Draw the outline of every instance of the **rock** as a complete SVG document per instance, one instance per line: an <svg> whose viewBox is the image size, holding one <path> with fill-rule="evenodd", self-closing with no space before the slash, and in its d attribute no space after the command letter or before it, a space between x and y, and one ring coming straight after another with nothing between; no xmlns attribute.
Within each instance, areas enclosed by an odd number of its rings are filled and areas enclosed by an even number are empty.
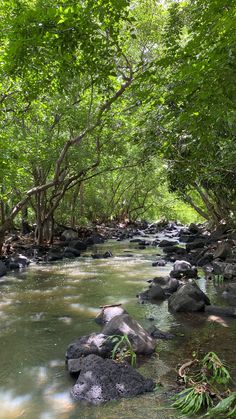
<svg viewBox="0 0 236 419"><path fill-rule="evenodd" d="M190 263L184 260L176 260L173 266L173 271L177 272L181 272L186 270L186 271L191 269L192 267Z"/></svg>
<svg viewBox="0 0 236 419"><path fill-rule="evenodd" d="M199 226L198 226L194 223L192 223L189 225L189 229L190 233L191 233L195 234L200 233L200 229Z"/></svg>
<svg viewBox="0 0 236 419"><path fill-rule="evenodd" d="M159 243L159 247L170 247L178 245L178 241L174 241L163 239L165 240L163 240Z"/></svg>
<svg viewBox="0 0 236 419"><path fill-rule="evenodd" d="M104 325L108 323L113 317L123 314L128 314L125 309L122 308L121 305L116 305L112 306L107 306L103 307L100 313L99 312L95 319L95 322L101 325Z"/></svg>
<svg viewBox="0 0 236 419"><path fill-rule="evenodd" d="M213 254L209 253L201 257L196 259L196 264L200 267L202 267L212 262L213 258Z"/></svg>
<svg viewBox="0 0 236 419"><path fill-rule="evenodd" d="M70 244L70 248L71 247L79 251L82 251L87 249L87 246L83 241L79 240L72 240Z"/></svg>
<svg viewBox="0 0 236 419"><path fill-rule="evenodd" d="M18 264L20 268L23 268L29 265L30 264L30 260L27 257L20 254L18 254L20 255L13 258L11 258L10 262L15 263L13 264Z"/></svg>
<svg viewBox="0 0 236 419"><path fill-rule="evenodd" d="M102 357L106 357L110 355L113 345L109 339L107 339L107 335L100 333L92 333L92 334L84 336L76 340L69 345L66 352L66 360L72 359L76 359L93 354L98 355Z"/></svg>
<svg viewBox="0 0 236 419"><path fill-rule="evenodd" d="M186 248L187 252L189 252L195 249L203 248L206 244L206 239L199 239L194 241L190 243L188 243L186 244Z"/></svg>
<svg viewBox="0 0 236 419"><path fill-rule="evenodd" d="M188 254L187 253L187 252L185 248L182 248L178 246L172 246L170 247L164 247L163 250L164 253L171 254L171 255L175 254L179 257L183 257Z"/></svg>
<svg viewBox="0 0 236 419"><path fill-rule="evenodd" d="M236 259L234 263L230 263L224 262L213 261L212 265L213 267L213 273L217 275L222 275L227 279L232 279L236 278Z"/></svg>
<svg viewBox="0 0 236 419"><path fill-rule="evenodd" d="M210 302L208 298L200 289L196 284L187 284L182 286L169 298L168 303L168 307L171 312L191 312L202 311L205 309L205 305L210 305Z"/></svg>
<svg viewBox="0 0 236 419"><path fill-rule="evenodd" d="M156 261L152 263L152 265L153 267L160 266L160 267L165 266L167 262L165 260L161 259L161 260Z"/></svg>
<svg viewBox="0 0 236 419"><path fill-rule="evenodd" d="M112 318L104 327L102 331L103 335L127 335L132 345L133 349L136 353L143 354L150 354L154 352L156 344L155 342L144 328L135 320L127 314L122 314Z"/></svg>
<svg viewBox="0 0 236 419"><path fill-rule="evenodd" d="M149 334L154 338L157 339L166 340L170 340L174 338L174 335L170 333L166 332L164 332L159 329L154 325L148 329Z"/></svg>
<svg viewBox="0 0 236 419"><path fill-rule="evenodd" d="M10 270L19 270L20 268L20 267L19 263L14 262L10 261L8 266Z"/></svg>
<svg viewBox="0 0 236 419"><path fill-rule="evenodd" d="M151 281L152 285L152 286L157 285L161 287L165 294L165 296L167 296L172 293L176 291L180 285L180 284L179 280L174 278L168 277L156 277Z"/></svg>
<svg viewBox="0 0 236 419"><path fill-rule="evenodd" d="M228 258L232 257L232 248L229 242L224 241L219 243L218 244L213 256L215 260L217 258L224 260Z"/></svg>
<svg viewBox="0 0 236 419"><path fill-rule="evenodd" d="M185 278L189 279L196 278L198 277L198 273L197 268L192 268L188 270L178 271L174 271L174 270L170 272L170 276L173 278L178 279Z"/></svg>
<svg viewBox="0 0 236 419"><path fill-rule="evenodd" d="M236 318L236 308L232 307L222 307L212 306L210 305L205 307L205 312L208 314L219 316L227 317Z"/></svg>
<svg viewBox="0 0 236 419"><path fill-rule="evenodd" d="M113 256L111 251L107 251L103 254L98 254L100 253L93 254L90 256L94 259L101 259L108 258Z"/></svg>
<svg viewBox="0 0 236 419"><path fill-rule="evenodd" d="M90 355L85 358L81 364L79 377L71 392L72 396L75 400L85 400L90 403L95 404L99 404L106 401L135 396L154 390L154 382L150 379L146 379L137 371L127 363L119 363L109 359L105 360L95 355Z"/></svg>
<svg viewBox="0 0 236 419"><path fill-rule="evenodd" d="M66 247L64 250L64 256L67 257L71 257L71 256L67 256L69 255L73 255L72 256L73 257L79 257L80 255L80 251L79 251L76 249L72 247Z"/></svg>
<svg viewBox="0 0 236 419"><path fill-rule="evenodd" d="M48 261L50 262L57 261L63 259L63 250L61 248L57 247L53 248L51 248L48 253L47 258Z"/></svg>
<svg viewBox="0 0 236 419"><path fill-rule="evenodd" d="M165 299L165 295L164 291L160 285L154 284L153 283L149 289L139 294L139 297L141 301L145 301L146 300L150 301L155 300L163 300Z"/></svg>
<svg viewBox="0 0 236 419"><path fill-rule="evenodd" d="M67 229L69 230L65 230L61 235L61 240L66 241L70 241L74 240L78 238L78 232L75 231L71 229Z"/></svg>
<svg viewBox="0 0 236 419"><path fill-rule="evenodd" d="M236 283L230 283L226 285L224 289L223 295L226 297L230 298L231 297L235 298L236 296Z"/></svg>
<svg viewBox="0 0 236 419"><path fill-rule="evenodd" d="M95 234L93 235L88 238L87 238L85 242L86 246L92 246L90 245L100 244L105 242L105 239L99 234Z"/></svg>
<svg viewBox="0 0 236 419"><path fill-rule="evenodd" d="M7 270L6 266L1 260L0 262L0 277L4 276L5 274L6 276Z"/></svg>

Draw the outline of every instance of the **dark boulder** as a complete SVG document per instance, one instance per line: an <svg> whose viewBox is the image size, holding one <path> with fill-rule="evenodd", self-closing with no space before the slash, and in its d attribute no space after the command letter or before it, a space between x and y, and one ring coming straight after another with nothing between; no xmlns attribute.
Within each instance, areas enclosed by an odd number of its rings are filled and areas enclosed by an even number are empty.
<svg viewBox="0 0 236 419"><path fill-rule="evenodd" d="M96 253L91 255L92 258L95 259L104 259L109 258L113 256L111 251L106 251L106 252L102 254Z"/></svg>
<svg viewBox="0 0 236 419"><path fill-rule="evenodd" d="M79 257L80 255L80 251L78 251L78 250L74 248L69 246L70 247L66 247L64 250L64 257Z"/></svg>
<svg viewBox="0 0 236 419"><path fill-rule="evenodd" d="M154 352L156 344L155 342L144 328L135 320L127 314L122 314L112 318L104 327L102 331L103 334L111 336L114 335L127 335L132 345L133 349L136 353L145 354L150 354Z"/></svg>
<svg viewBox="0 0 236 419"><path fill-rule="evenodd" d="M202 267L212 262L213 258L213 254L209 253L207 254L203 255L205 256L201 256L198 258L196 258L196 264L200 267Z"/></svg>
<svg viewBox="0 0 236 419"><path fill-rule="evenodd" d="M192 268L188 270L178 271L173 270L170 272L170 276L173 278L178 279L184 278L191 279L196 278L198 277L198 273L197 268Z"/></svg>
<svg viewBox="0 0 236 419"><path fill-rule="evenodd" d="M72 240L70 243L70 247L71 247L79 251L81 251L86 250L87 246L83 241L79 240Z"/></svg>
<svg viewBox="0 0 236 419"><path fill-rule="evenodd" d="M197 269L193 267L192 267L190 263L184 260L176 260L174 264L173 269L170 273L170 276L177 279L181 279L182 277L189 278L197 278Z"/></svg>
<svg viewBox="0 0 236 419"><path fill-rule="evenodd" d="M54 247L56 248L51 248L48 253L47 258L48 261L50 262L57 261L63 259L63 249L62 249L58 247Z"/></svg>
<svg viewBox="0 0 236 419"><path fill-rule="evenodd" d="M98 355L102 357L106 357L110 355L113 345L110 339L107 339L107 335L100 333L93 333L82 337L76 340L69 345L66 352L66 358L67 360L71 359L75 359L93 354Z"/></svg>
<svg viewBox="0 0 236 419"><path fill-rule="evenodd" d="M224 307L212 306L210 305L205 307L205 312L208 314L216 316L225 317L236 318L236 308L232 307Z"/></svg>
<svg viewBox="0 0 236 419"><path fill-rule="evenodd" d="M152 284L149 289L139 294L138 296L141 301L141 302L146 301L151 301L156 300L161 301L165 299L166 298L165 293L161 286L156 284Z"/></svg>
<svg viewBox="0 0 236 419"><path fill-rule="evenodd" d="M197 240L196 240L192 242L190 242L186 244L186 248L187 252L191 252L193 250L197 249L204 248L206 244L206 239L199 239Z"/></svg>
<svg viewBox="0 0 236 419"><path fill-rule="evenodd" d="M6 276L7 270L6 266L1 260L0 262L0 277L4 276L5 274Z"/></svg>
<svg viewBox="0 0 236 419"><path fill-rule="evenodd" d="M168 300L168 307L171 312L191 312L202 311L205 309L205 305L209 305L210 303L209 299L200 289L196 284L190 284L190 283L180 287Z"/></svg>
<svg viewBox="0 0 236 419"><path fill-rule="evenodd" d="M235 279L236 277L236 259L235 261L230 263L226 262L215 261L212 263L213 269L213 274L219 275L223 275L226 279Z"/></svg>
<svg viewBox="0 0 236 419"><path fill-rule="evenodd" d="M126 310L122 308L123 307L119 304L120 305L106 306L102 307L102 309L100 313L96 316L95 321L97 324L104 325L108 323L113 317L123 314L127 314Z"/></svg>
<svg viewBox="0 0 236 419"><path fill-rule="evenodd" d="M137 371L127 363L119 363L109 359L105 360L95 355L88 355L81 363L79 377L71 392L72 396L75 400L85 400L88 402L96 405L107 401L136 396L153 390L155 386L154 382L150 379L146 379Z"/></svg>
<svg viewBox="0 0 236 419"><path fill-rule="evenodd" d="M218 244L213 256L215 259L220 258L218 259L225 260L232 257L232 244L231 244L228 242L224 241L219 243Z"/></svg>
<svg viewBox="0 0 236 419"><path fill-rule="evenodd" d="M161 259L160 260L153 262L152 265L154 267L158 266L161 267L165 266L167 262L165 260Z"/></svg>
<svg viewBox="0 0 236 419"><path fill-rule="evenodd" d="M88 238L87 238L85 242L86 246L92 246L90 245L100 244L105 242L105 240L100 234L97 234L93 235Z"/></svg>

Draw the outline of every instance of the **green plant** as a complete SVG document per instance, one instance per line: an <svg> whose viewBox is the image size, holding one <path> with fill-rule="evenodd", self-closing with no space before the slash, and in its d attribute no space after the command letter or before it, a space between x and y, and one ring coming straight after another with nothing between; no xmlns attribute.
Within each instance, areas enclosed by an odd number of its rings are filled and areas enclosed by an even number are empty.
<svg viewBox="0 0 236 419"><path fill-rule="evenodd" d="M122 361L123 361L128 358L130 358L130 362L132 366L136 366L136 360L137 356L127 335L126 334L124 335L113 335L108 337L108 338L114 345L114 346L111 353L112 359L116 359Z"/></svg>
<svg viewBox="0 0 236 419"><path fill-rule="evenodd" d="M223 284L224 282L224 276L222 275L213 275L213 279L214 285L218 286Z"/></svg>
<svg viewBox="0 0 236 419"><path fill-rule="evenodd" d="M174 399L173 407L179 409L183 415L192 415L205 410L208 417L215 417L219 414L226 415L221 417L230 418L236 416L236 393L230 393L230 390L226 386L230 381L231 378L229 372L224 364L214 352L208 352L201 360L195 359L187 362L180 367L179 374L184 383L186 388L176 395ZM220 403L216 404L217 400Z"/></svg>
<svg viewBox="0 0 236 419"><path fill-rule="evenodd" d="M232 392L229 396L220 401L217 405L212 408L207 412L206 417L213 418L223 418L223 419L236 417L236 392Z"/></svg>

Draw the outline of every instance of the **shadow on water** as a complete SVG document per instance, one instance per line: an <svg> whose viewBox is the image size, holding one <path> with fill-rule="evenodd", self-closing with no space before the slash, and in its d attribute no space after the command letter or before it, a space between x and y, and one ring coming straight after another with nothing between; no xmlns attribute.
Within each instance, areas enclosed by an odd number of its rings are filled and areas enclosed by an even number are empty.
<svg viewBox="0 0 236 419"><path fill-rule="evenodd" d="M154 324L161 329L176 335L172 341L160 341L157 346L157 353L145 361L140 368L140 372L162 384L167 392L176 380L176 366L191 357L193 350L200 355L214 349L228 363L235 379L236 371L234 364L234 345L236 321L228 319L224 320L202 314L174 316L168 312L167 302L155 305L149 304L141 305L137 303L136 295L148 286L145 281L157 275L167 274L170 270L170 264L163 268L153 268L151 264L158 250L153 247L141 250L126 242L111 242L100 246L99 250L111 248L115 257L110 259L92 260L89 254L76 260L46 265L35 265L17 274L12 274L1 282L0 307L1 320L0 329L1 344L0 349L1 366L0 371L0 418L5 419L15 418L40 419L75 419L79 418L98 419L142 418L146 416L151 419L178 417L176 412L169 407L162 390L133 399L107 403L98 407L88 406L82 403L71 401L70 390L74 382L67 373L64 362L64 355L67 345L76 338L101 329L93 322L101 304L123 303L128 312L146 328ZM213 284L201 278L200 283L201 288L206 291L213 301L218 298ZM147 320L151 317L153 321Z"/></svg>

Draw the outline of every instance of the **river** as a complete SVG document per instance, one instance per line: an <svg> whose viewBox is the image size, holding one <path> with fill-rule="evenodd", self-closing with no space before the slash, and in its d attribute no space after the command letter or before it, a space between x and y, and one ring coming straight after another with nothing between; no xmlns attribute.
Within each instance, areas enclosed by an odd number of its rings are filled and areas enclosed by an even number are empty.
<svg viewBox="0 0 236 419"><path fill-rule="evenodd" d="M120 242L111 240L88 251L84 256L77 259L42 265L33 264L25 270L1 278L0 309L1 318L0 329L0 419L24 418L29 419L76 419L80 418L97 419L140 419L146 416L150 419L164 418L168 419L178 417L176 411L172 409L165 394L176 381L176 366L190 359L194 350L199 356L213 350L229 364L234 378L236 378L236 368L234 364L234 349L236 321L229 319L210 318L201 314L182 315L174 316L168 312L166 301L156 305L138 303L135 295L147 287L146 281L158 275L167 274L171 269L170 263L161 268L152 268L152 263L161 249L150 246L143 250L138 249L137 244L126 241ZM175 335L172 341L159 341L156 352L152 357L141 361L139 371L162 385L158 391L132 399L107 403L98 407L72 401L70 397L70 390L74 382L67 372L65 366L64 355L68 344L76 338L101 329L93 320L99 310L99 306L114 303L122 303L127 311L145 327L156 326ZM224 304L211 281L206 282L203 275L199 282L202 289L207 292L213 302ZM115 257L108 259L91 259L90 254L95 251L111 250Z"/></svg>

